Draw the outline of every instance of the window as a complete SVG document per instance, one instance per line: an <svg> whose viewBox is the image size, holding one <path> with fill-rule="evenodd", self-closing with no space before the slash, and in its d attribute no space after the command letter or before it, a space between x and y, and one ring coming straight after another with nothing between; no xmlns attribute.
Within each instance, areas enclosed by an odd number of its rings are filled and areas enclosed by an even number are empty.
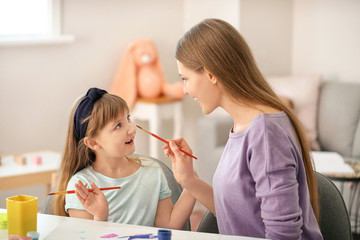
<svg viewBox="0 0 360 240"><path fill-rule="evenodd" d="M55 43L73 41L74 37L67 35L61 35L60 27L60 0L0 0L0 45L28 44Z"/></svg>

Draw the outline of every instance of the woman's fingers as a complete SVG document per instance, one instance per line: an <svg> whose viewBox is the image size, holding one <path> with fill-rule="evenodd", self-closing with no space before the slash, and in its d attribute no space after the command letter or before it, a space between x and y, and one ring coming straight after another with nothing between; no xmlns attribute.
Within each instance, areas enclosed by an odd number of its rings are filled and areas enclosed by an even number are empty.
<svg viewBox="0 0 360 240"><path fill-rule="evenodd" d="M181 155L181 153L177 145L174 141L171 141L169 142L170 148L172 152L175 156L177 158L181 157L180 153Z"/></svg>
<svg viewBox="0 0 360 240"><path fill-rule="evenodd" d="M187 143L184 138L180 137L182 138L180 138L173 140L179 148L180 148L187 151L191 151L191 149Z"/></svg>
<svg viewBox="0 0 360 240"><path fill-rule="evenodd" d="M181 149L187 152L192 153L192 151L188 144L187 143L183 138L177 138L179 139L169 140L169 144L163 145L162 147L164 150L164 154L166 157L170 157L169 156L173 158L175 157L176 158L180 156L184 156L181 152L180 154L180 149ZM178 150L176 150L178 154L176 155L174 154L173 149L174 148L170 146L171 141L177 147L176 149ZM174 159L173 160L174 162Z"/></svg>

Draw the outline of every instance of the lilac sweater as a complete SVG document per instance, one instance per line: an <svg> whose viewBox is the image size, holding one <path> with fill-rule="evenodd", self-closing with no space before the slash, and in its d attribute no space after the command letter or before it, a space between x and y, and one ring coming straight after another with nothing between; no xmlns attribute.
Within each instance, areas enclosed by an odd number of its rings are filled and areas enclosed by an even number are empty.
<svg viewBox="0 0 360 240"><path fill-rule="evenodd" d="M230 133L229 138L213 179L215 207L220 234L235 235L266 238L274 240L283 239L300 239L317 240L322 238L316 219L311 206L307 184L305 171L297 137L295 137L294 131L288 116L283 112L272 114L260 114L255 117L248 128L240 132Z"/></svg>

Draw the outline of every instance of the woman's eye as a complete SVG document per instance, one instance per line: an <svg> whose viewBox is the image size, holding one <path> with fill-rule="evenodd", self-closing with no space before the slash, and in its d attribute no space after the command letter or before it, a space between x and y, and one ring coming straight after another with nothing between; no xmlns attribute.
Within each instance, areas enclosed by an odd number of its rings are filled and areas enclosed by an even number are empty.
<svg viewBox="0 0 360 240"><path fill-rule="evenodd" d="M128 122L129 121L131 121L131 118L129 114L127 117Z"/></svg>

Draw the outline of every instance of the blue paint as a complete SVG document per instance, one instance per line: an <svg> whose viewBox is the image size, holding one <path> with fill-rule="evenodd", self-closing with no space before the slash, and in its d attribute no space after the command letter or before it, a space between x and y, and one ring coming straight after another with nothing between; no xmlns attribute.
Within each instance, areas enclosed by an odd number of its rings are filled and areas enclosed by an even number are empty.
<svg viewBox="0 0 360 240"><path fill-rule="evenodd" d="M158 232L158 240L171 240L171 230L163 229L159 229Z"/></svg>

